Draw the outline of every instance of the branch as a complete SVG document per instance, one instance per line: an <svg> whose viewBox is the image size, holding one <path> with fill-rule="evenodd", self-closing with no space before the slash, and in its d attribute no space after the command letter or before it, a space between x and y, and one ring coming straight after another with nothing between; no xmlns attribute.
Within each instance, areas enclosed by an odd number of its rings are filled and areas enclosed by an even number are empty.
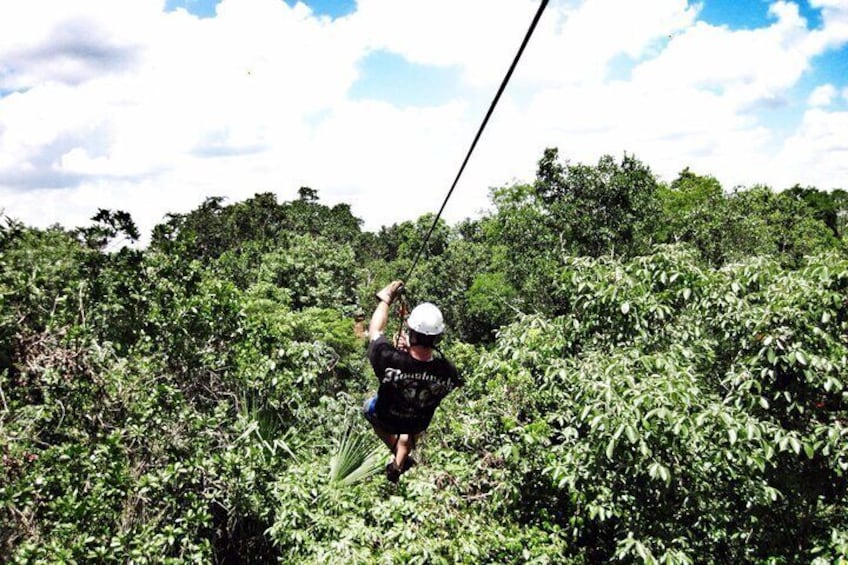
<svg viewBox="0 0 848 565"><path fill-rule="evenodd" d="M7 404L3 390L2 384L0 384L0 400L2 400L3 408L4 408L4 412L8 413L9 411L8 404Z"/></svg>

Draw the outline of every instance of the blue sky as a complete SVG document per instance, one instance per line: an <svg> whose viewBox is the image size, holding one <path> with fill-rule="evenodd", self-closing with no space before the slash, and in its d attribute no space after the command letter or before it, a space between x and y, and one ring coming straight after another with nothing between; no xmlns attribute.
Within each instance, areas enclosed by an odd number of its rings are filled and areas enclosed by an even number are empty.
<svg viewBox="0 0 848 565"><path fill-rule="evenodd" d="M0 210L33 225L82 225L101 207L128 210L146 232L169 212L189 211L210 195L237 201L270 189L281 201L295 197L300 186L312 186L326 203L347 202L370 230L437 209L539 3L534 0L371 0L356 1L225 0L30 0L0 7ZM489 206L490 187L533 180L535 166L545 147L556 146L567 160L592 163L604 155L636 154L665 182L685 168L717 177L726 189L762 183L781 189L797 183L828 189L848 186L848 0L645 0L552 0L444 215L450 222L476 215Z"/></svg>
<svg viewBox="0 0 848 565"><path fill-rule="evenodd" d="M752 29L768 25L771 20L768 14L770 2L759 0L721 0L717 1L704 2L700 15L701 19L716 25L726 25L733 29ZM813 27L817 27L821 24L820 11L811 7L808 2L799 2L798 4L802 16L807 19Z"/></svg>
<svg viewBox="0 0 848 565"><path fill-rule="evenodd" d="M701 19L717 25L726 25L734 29L750 29L768 24L770 20L768 13L770 2L762 0L714 0L702 3ZM336 18L348 15L356 10L356 2L352 0L308 0L304 2L315 14ZM216 6L221 0L167 0L167 10L182 8L193 14L203 17L214 16ZM815 28L821 24L820 9L811 7L809 2L799 2L801 13ZM286 0L287 4L294 5L294 1Z"/></svg>
<svg viewBox="0 0 848 565"><path fill-rule="evenodd" d="M315 14L327 16L335 18L347 15L355 11L356 5L355 1L341 0L316 0L305 2ZM202 17L211 17L215 15L215 7L219 4L220 0L167 0L166 9L171 10L182 8L195 15ZM292 6L296 3L290 0L286 0L286 3Z"/></svg>

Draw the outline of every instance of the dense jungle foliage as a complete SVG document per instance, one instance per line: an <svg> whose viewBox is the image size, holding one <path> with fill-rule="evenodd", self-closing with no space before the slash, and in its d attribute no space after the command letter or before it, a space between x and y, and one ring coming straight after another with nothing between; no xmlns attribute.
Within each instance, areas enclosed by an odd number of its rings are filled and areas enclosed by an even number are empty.
<svg viewBox="0 0 848 565"><path fill-rule="evenodd" d="M376 289L407 272L433 215L366 233L348 205L327 206L306 186L293 201L280 203L269 192L235 204L211 197L190 213L165 217L144 249L124 244L140 238L131 216L101 209L88 227L36 229L7 218L0 237L0 562L414 563L848 563L848 193L800 186L778 192L762 186L725 191L715 179L684 170L671 184L663 184L634 156L573 165L551 148L541 158L535 183L494 188L489 213L453 226L439 222L407 289L411 302L428 298L442 307L450 328L443 352L457 364L467 384L444 401L417 455L420 464L393 486L378 472L389 457L360 415L360 407L377 383L366 361L362 321L370 316Z"/></svg>

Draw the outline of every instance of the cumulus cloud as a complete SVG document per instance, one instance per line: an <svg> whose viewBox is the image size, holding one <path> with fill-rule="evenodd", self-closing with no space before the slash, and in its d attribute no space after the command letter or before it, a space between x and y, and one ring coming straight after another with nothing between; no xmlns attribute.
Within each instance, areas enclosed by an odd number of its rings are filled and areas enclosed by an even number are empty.
<svg viewBox="0 0 848 565"><path fill-rule="evenodd" d="M589 2L553 4L551 13L547 14L539 36L535 38L526 65L528 69L524 75L546 83L565 84L597 83L604 80L608 72L608 65L615 57L623 55L635 60L657 53L663 49L669 37L691 26L697 17L698 6L689 6L686 0L654 0L647 2L618 2L614 0L597 0Z"/></svg>
<svg viewBox="0 0 848 565"><path fill-rule="evenodd" d="M811 7L820 9L823 22L823 26L810 32L805 42L806 51L811 54L817 54L827 49L838 48L848 42L848 4L843 0L810 0Z"/></svg>
<svg viewBox="0 0 848 565"><path fill-rule="evenodd" d="M814 53L805 53L801 48L807 36L806 22L799 14L797 5L784 2L771 4L770 12L777 20L768 27L750 30L733 30L723 26L716 26L701 21L674 38L658 57L639 66L633 72L634 81L676 89L695 88L719 93L731 105L741 110L780 103L785 93L809 67L810 58Z"/></svg>
<svg viewBox="0 0 848 565"><path fill-rule="evenodd" d="M627 81L579 81L573 86L539 91L528 114L536 117L536 137L561 148L561 153L576 160L593 160L603 153L634 152L668 180L685 166L718 177L726 187L763 182L786 187L786 179L804 177L791 168L803 167L799 160L784 161L779 167L775 161L785 157L787 149L776 155L774 147L782 145L781 134L756 112L790 104L790 91L811 68L811 60L827 49L844 46L848 38L843 27L846 5L835 1L823 10L823 27L812 31L793 2L774 2L768 10L774 22L761 28L737 30L700 21L691 21L692 11L681 6L669 25L654 27L643 42L642 54ZM832 187L843 171L830 157L816 178L823 188ZM806 133L785 142L794 146L809 141L813 128L805 117ZM836 128L831 131L832 137L848 140L848 134Z"/></svg>
<svg viewBox="0 0 848 565"><path fill-rule="evenodd" d="M368 48L374 50L384 50L399 54L413 63L461 68L467 81L479 86L499 81L523 35L524 31L539 4L534 0L515 0L500 3L496 6L489 0L432 0L425 2L414 0L358 0L356 13L351 17L352 24L359 30Z"/></svg>
<svg viewBox="0 0 848 565"><path fill-rule="evenodd" d="M825 84L814 89L808 99L808 106L819 107L829 106L837 93L836 88L831 84Z"/></svg>
<svg viewBox="0 0 848 565"><path fill-rule="evenodd" d="M295 166L285 155L298 148L309 135L304 123L308 115L339 103L356 77L356 63L364 48L346 23L314 17L302 3L293 8L273 0L227 0L219 5L217 18L200 20L182 11L167 13L145 0L122 3L92 0L83 2L32 2L28 11L13 18L0 16L4 29L0 31L4 89L23 90L0 99L0 186L15 191L63 187L102 186L102 181L167 182L162 176L186 169L198 173L187 184L207 186L212 191L229 194L240 181L239 166L230 160L230 172L213 183L204 178L212 159L268 153L280 167ZM163 213L164 200L142 206ZM273 172L268 168L265 186L273 183ZM146 227L157 219L146 213ZM88 205L94 210L102 204L95 199Z"/></svg>
<svg viewBox="0 0 848 565"><path fill-rule="evenodd" d="M79 0L71 3L58 0L32 0L27 2L7 3L0 9L0 67L0 90L24 90L43 83L54 82L75 85L109 73L127 71L141 59L145 35L162 10L155 2L137 0L119 3L96 0Z"/></svg>
<svg viewBox="0 0 848 565"><path fill-rule="evenodd" d="M848 112L830 112L817 108L807 110L798 131L787 139L782 150L775 161L776 170L772 172L774 185L785 187L797 183L805 185L813 185L827 189L848 187L848 137L845 132L848 131Z"/></svg>
<svg viewBox="0 0 848 565"><path fill-rule="evenodd" d="M340 19L317 15L301 2L292 6L280 0L222 0L213 18L197 18L183 10L165 12L163 0L33 0L23 3L0 3L0 198L7 213L38 225L60 221L70 226L82 223L100 207L127 209L147 231L167 213L188 211L208 196L223 195L234 201L268 190L291 199L301 185L313 186L327 203L348 202L370 229L437 210L484 113L538 5L537 0L468 1L359 0L355 11ZM769 25L740 31L701 20L699 3L676 0L621 2L614 0L553 0L546 13L444 216L453 222L486 206L489 187L532 178L537 160L546 146L559 146L563 157L593 163L603 154L634 153L667 180L685 167L718 177L727 187L765 181L780 187L800 182L828 188L844 182L848 131L844 113L826 111L839 93L848 101L845 85L825 85L810 94L800 126L787 137L763 118L762 108L789 103L790 93L813 69L816 56L848 43L848 7L843 0L813 0L810 4L821 10L821 25L813 30L792 1L773 2ZM456 69L461 79L451 100L425 105L349 96L366 56L378 50L396 54L413 63ZM623 62L628 72L613 72Z"/></svg>

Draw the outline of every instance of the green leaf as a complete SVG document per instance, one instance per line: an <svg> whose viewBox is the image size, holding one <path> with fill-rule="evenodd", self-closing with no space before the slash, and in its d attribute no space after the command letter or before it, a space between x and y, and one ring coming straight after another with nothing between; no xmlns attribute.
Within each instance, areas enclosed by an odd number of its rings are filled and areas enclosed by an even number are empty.
<svg viewBox="0 0 848 565"><path fill-rule="evenodd" d="M649 476L654 479L658 479L664 481L662 482L668 483L670 479L670 473L667 467L657 462L653 462L648 468Z"/></svg>
<svg viewBox="0 0 848 565"><path fill-rule="evenodd" d="M614 433L612 439L617 441L624 431L626 426L625 424L620 424Z"/></svg>
<svg viewBox="0 0 848 565"><path fill-rule="evenodd" d="M803 447L806 454L809 459L813 459L815 455L815 449L813 445L809 443L804 443Z"/></svg>
<svg viewBox="0 0 848 565"><path fill-rule="evenodd" d="M776 489L767 485L764 488L764 492L770 501L774 502L777 501L781 493Z"/></svg>
<svg viewBox="0 0 848 565"><path fill-rule="evenodd" d="M766 458L767 459L771 459L774 455L774 447L770 444L766 443L764 446L764 454Z"/></svg>
<svg viewBox="0 0 848 565"><path fill-rule="evenodd" d="M827 377L824 384L824 389L828 392L841 390L843 386L840 381L833 377Z"/></svg>
<svg viewBox="0 0 848 565"><path fill-rule="evenodd" d="M617 439L613 438L608 442L608 444L606 448L606 456L610 461L613 459L613 455L616 444L616 440Z"/></svg>
<svg viewBox="0 0 848 565"><path fill-rule="evenodd" d="M769 347L766 352L766 354L768 361L771 365L774 365L776 361L776 355L775 351L771 348Z"/></svg>
<svg viewBox="0 0 848 565"><path fill-rule="evenodd" d="M789 436L788 440L789 444L792 449L796 454L800 454L801 449L802 445L798 439L793 436Z"/></svg>
<svg viewBox="0 0 848 565"><path fill-rule="evenodd" d="M349 485L360 481L378 471L385 462L385 453L381 446L375 444L370 436L356 431L352 424L349 424L341 439L337 441L337 451L331 456L329 475L329 481Z"/></svg>

